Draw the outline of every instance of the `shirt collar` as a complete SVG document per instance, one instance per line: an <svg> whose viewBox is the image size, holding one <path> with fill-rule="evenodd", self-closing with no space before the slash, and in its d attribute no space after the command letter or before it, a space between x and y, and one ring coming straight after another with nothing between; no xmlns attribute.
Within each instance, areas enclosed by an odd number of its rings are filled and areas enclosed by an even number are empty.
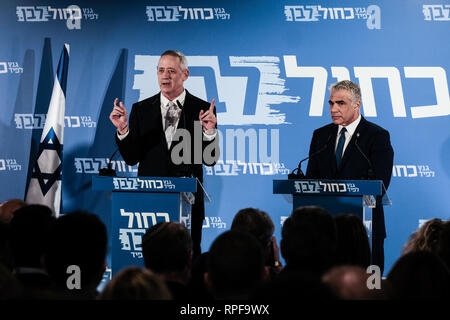
<svg viewBox="0 0 450 320"><path fill-rule="evenodd" d="M185 101L186 95L186 90L183 90L183 91L179 96L172 100L173 101L178 105L176 102L178 100L183 107ZM163 108L167 108L167 104L168 104L170 100L165 97L161 91L160 96L161 105Z"/></svg>
<svg viewBox="0 0 450 320"><path fill-rule="evenodd" d="M361 114L359 114L358 118L354 121L345 127L347 131L350 135L351 136L353 136L354 133L361 120ZM338 128L338 133L342 131L340 130L345 126L339 125Z"/></svg>

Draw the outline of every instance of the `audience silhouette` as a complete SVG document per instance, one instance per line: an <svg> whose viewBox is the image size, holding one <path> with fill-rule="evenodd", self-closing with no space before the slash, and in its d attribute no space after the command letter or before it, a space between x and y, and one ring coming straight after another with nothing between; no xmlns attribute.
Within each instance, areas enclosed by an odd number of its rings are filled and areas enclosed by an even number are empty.
<svg viewBox="0 0 450 320"><path fill-rule="evenodd" d="M448 269L438 256L431 252L422 250L423 251L413 251L402 256L397 260L388 274L387 279L392 287L394 296L394 299L409 300L433 300L435 299L450 300L450 274Z"/></svg>
<svg viewBox="0 0 450 320"><path fill-rule="evenodd" d="M142 250L145 267L151 270L161 277L165 282L175 300L184 300L190 298L188 283L190 279L193 252L192 241L190 234L186 227L179 223L175 222L162 222L154 225L147 230L142 239Z"/></svg>
<svg viewBox="0 0 450 320"><path fill-rule="evenodd" d="M337 236L336 265L352 265L359 266L365 269L370 265L371 253L367 231L361 219L353 214L342 214L335 217Z"/></svg>
<svg viewBox="0 0 450 320"><path fill-rule="evenodd" d="M207 259L207 271L205 275L205 280L208 287L216 300L239 300L248 299L254 294L254 290L268 277L264 264L264 254L263 249L259 241L252 235L246 232L235 230L229 230L218 236L213 242L210 248Z"/></svg>
<svg viewBox="0 0 450 320"><path fill-rule="evenodd" d="M27 205L15 211L14 215L10 223L10 229L11 233L10 242L14 267L14 273L16 277L21 283L24 289L24 294L31 299L47 299L51 293L52 282L42 263L50 229L55 220L49 207L41 205Z"/></svg>
<svg viewBox="0 0 450 320"><path fill-rule="evenodd" d="M282 237L280 241L281 254L285 260L286 265L278 275L267 283L262 285L256 293L255 298L264 300L289 301L305 299L313 299L330 300L335 298L330 289L321 282L321 275L335 264L336 244L336 230L335 223L331 215L325 210L319 207L312 206L296 208L292 213L285 221L282 228Z"/></svg>
<svg viewBox="0 0 450 320"><path fill-rule="evenodd" d="M97 287L102 279L106 266L107 237L106 226L96 215L89 212L81 211L75 211L63 215L57 218L50 228L46 249L44 256L44 267L55 284L56 299L80 299L87 300L94 299L98 296ZM68 286L69 277L72 273L75 277L77 268L79 268L79 277L80 287Z"/></svg>
<svg viewBox="0 0 450 320"><path fill-rule="evenodd" d="M10 199L5 201L0 204L0 223L9 223L13 217L15 211L25 206L26 205L25 201L15 198L14 199Z"/></svg>
<svg viewBox="0 0 450 320"><path fill-rule="evenodd" d="M380 288L370 288L367 283L370 276L366 271L366 269L356 265L341 265L332 268L322 276L322 280L332 291L337 298L341 300L388 300L389 294L388 296L389 289L385 288L389 285L380 279Z"/></svg>
<svg viewBox="0 0 450 320"><path fill-rule="evenodd" d="M163 279L151 271L151 270L134 266L130 266L123 269L117 273L105 287L98 297L101 300L171 300L172 296Z"/></svg>
<svg viewBox="0 0 450 320"><path fill-rule="evenodd" d="M286 262L286 266L284 270L304 270L320 278L327 270L335 264L336 256L336 244L337 240L335 223L332 217L325 209L315 206L307 206L295 209L289 217L285 221L282 228L282 237L280 241L280 250Z"/></svg>
<svg viewBox="0 0 450 320"><path fill-rule="evenodd" d="M142 238L143 267L130 266L118 271L99 293L97 289L106 268L107 235L104 223L93 212L75 211L53 218L51 209L42 205L28 205L15 199L3 203L0 207L4 218L0 222L0 300L34 299L117 300L170 300L204 302L216 300L298 301L307 300L387 300L450 299L450 221L437 218L426 221L419 229L412 233L402 248L401 255L392 267L385 279L381 279L381 288L373 288L368 286L370 253L367 231L359 218L351 214L343 214L333 218L325 209L315 206L299 207L284 221L281 232L280 251L286 263L284 268L280 266L278 247L274 235L274 223L268 214L260 209L246 208L239 210L234 217L230 229L218 235L212 243L210 249L192 261L192 241L188 229L178 222L162 222L150 227ZM69 280L73 266L80 269L79 286L69 286Z"/></svg>

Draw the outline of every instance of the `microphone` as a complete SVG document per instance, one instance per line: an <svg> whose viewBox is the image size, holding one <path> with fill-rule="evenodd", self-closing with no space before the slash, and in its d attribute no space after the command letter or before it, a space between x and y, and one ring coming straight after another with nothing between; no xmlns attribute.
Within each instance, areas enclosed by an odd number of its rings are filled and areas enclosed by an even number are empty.
<svg viewBox="0 0 450 320"><path fill-rule="evenodd" d="M119 148L117 148L114 152L109 159L110 159L107 165L107 168L103 168L99 169L99 176L116 176L116 171L110 167L112 166L111 161L114 156L119 150Z"/></svg>
<svg viewBox="0 0 450 320"><path fill-rule="evenodd" d="M356 135L355 144L358 150L363 156L369 165L369 168L367 172L367 179L372 180L376 179L373 169L372 163L371 162L365 154L360 147L357 142L359 137L360 137L360 133L358 132Z"/></svg>
<svg viewBox="0 0 450 320"><path fill-rule="evenodd" d="M318 150L300 161L297 168L293 170L289 175L288 173L288 179L303 179L306 177L305 176L301 169L301 164L305 161L312 157L313 157L322 152L326 149L331 138L331 135L329 135L324 145ZM298 171L297 172L297 173L294 172Z"/></svg>

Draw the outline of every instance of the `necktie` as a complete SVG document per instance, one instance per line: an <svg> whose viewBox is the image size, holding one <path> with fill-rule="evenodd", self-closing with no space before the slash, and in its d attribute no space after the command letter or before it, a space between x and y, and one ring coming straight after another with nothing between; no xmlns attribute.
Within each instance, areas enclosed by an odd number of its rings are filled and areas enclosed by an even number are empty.
<svg viewBox="0 0 450 320"><path fill-rule="evenodd" d="M337 167L339 168L342 156L344 144L345 144L345 137L346 127L342 128L340 132L340 136L336 150L336 157Z"/></svg>
<svg viewBox="0 0 450 320"><path fill-rule="evenodd" d="M176 129L176 124L179 118L181 111L182 110L178 108L174 102L170 101L168 104L168 109L165 116L165 125L164 127L166 139L169 148L170 148L174 133L175 133Z"/></svg>

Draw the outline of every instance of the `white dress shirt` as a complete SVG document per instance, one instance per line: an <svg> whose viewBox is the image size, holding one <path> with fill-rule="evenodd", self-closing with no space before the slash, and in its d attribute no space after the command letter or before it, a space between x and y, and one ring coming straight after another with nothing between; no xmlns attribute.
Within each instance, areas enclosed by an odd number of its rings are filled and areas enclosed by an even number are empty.
<svg viewBox="0 0 450 320"><path fill-rule="evenodd" d="M168 110L168 103L171 101L165 97L161 92L160 95L160 100L161 104L160 105L162 118L161 118L163 129L165 125L165 117ZM217 130L218 129L214 128L207 131L203 131L203 134L206 140L209 141L213 140L216 136L217 134ZM186 90L183 90L183 91L179 96L172 100L177 106L178 106L177 100L181 105L181 106L185 106L184 105L186 94ZM129 131L129 129L125 134L121 135L117 131L117 135L120 140L122 140L128 135ZM179 122L179 118L175 125L175 128L177 128Z"/></svg>

